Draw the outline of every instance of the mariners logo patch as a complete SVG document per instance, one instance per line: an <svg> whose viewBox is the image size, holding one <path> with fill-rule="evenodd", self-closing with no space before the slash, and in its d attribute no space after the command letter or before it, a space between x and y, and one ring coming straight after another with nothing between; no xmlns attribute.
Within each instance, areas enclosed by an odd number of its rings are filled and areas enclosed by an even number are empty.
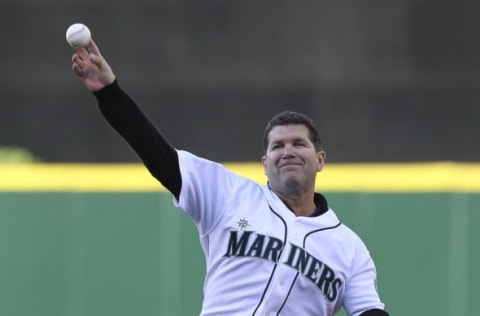
<svg viewBox="0 0 480 316"><path fill-rule="evenodd" d="M246 218L241 218L237 223L239 228L242 230L244 230L248 227L251 226Z"/></svg>

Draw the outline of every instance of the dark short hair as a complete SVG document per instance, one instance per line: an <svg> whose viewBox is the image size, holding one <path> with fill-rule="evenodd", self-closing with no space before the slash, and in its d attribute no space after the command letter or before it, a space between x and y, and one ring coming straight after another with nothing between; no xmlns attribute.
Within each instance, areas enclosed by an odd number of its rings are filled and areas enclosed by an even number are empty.
<svg viewBox="0 0 480 316"><path fill-rule="evenodd" d="M316 152L320 151L322 148L322 144L319 131L314 122L311 118L304 114L296 112L290 111L283 111L273 116L268 122L264 131L263 142L263 149L265 154L268 148L269 140L269 134L275 126L292 125L302 125L306 126L309 132L310 139L314 145Z"/></svg>

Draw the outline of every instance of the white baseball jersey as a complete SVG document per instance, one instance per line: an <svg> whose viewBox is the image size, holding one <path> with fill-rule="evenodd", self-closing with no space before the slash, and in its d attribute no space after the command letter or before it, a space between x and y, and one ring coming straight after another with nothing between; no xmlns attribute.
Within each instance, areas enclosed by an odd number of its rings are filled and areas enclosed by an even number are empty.
<svg viewBox="0 0 480 316"><path fill-rule="evenodd" d="M327 316L334 315L343 305L349 316L357 316L366 310L384 307L376 290L376 270L367 248L357 235L340 221L331 209L318 217L297 217L267 185L262 185L228 170L222 165L193 155L184 151L178 151L182 182L181 192L178 200L174 199L174 203L188 214L196 224L200 235L200 240L206 259L207 272L204 284L204 298L201 315L205 316L222 315L252 315Z"/></svg>

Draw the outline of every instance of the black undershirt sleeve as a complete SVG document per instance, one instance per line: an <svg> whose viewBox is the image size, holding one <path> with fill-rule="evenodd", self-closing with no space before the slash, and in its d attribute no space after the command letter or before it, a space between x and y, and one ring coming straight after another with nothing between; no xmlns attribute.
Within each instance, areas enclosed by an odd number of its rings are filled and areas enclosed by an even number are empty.
<svg viewBox="0 0 480 316"><path fill-rule="evenodd" d="M361 314L360 316L389 316L389 315L386 311L379 309L371 309L373 310L369 310Z"/></svg>
<svg viewBox="0 0 480 316"><path fill-rule="evenodd" d="M113 83L94 93L97 99L99 108L103 116L108 122L126 141L139 156L152 175L178 199L180 194L181 186L181 177L177 152L174 148L128 94L120 88L116 79Z"/></svg>

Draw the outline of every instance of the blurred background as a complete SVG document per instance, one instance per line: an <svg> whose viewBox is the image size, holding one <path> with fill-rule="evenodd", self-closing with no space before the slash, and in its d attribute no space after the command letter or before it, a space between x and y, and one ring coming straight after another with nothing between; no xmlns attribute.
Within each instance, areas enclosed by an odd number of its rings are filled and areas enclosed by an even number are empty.
<svg viewBox="0 0 480 316"><path fill-rule="evenodd" d="M14 164L0 164L0 316L196 315L200 309L204 262L195 228L182 212L173 209L170 195L164 191L132 189L135 183L119 163L139 163L138 157L101 117L94 98L70 70L73 51L64 40L68 25L78 22L88 25L98 46L113 68L122 87L129 92L176 147L221 162L259 162L262 152L262 133L268 118L282 110L296 110L310 115L320 127L327 154L327 167L320 180L335 178L337 186L331 181L321 182L321 189L344 223L352 227L366 242L377 264L379 289L391 315L455 316L480 314L476 301L480 259L478 247L480 212L480 145L480 58L480 4L472 1L416 0L407 1L219 0L2 0L0 7L1 68L0 85L0 161ZM92 179L123 183L128 190L97 186ZM380 179L381 186L370 187L371 181ZM379 170L377 164L398 163ZM19 161L41 163L13 166ZM359 163L373 163L372 170Z"/></svg>
<svg viewBox="0 0 480 316"><path fill-rule="evenodd" d="M96 108L96 101L71 72L70 58L73 52L65 40L65 31L72 22L83 22L89 26L102 52L114 69L122 86L139 102L175 146L219 161L259 161L261 154L261 137L266 121L278 111L288 109L304 112L314 118L322 132L329 162L426 161L450 160L461 161L478 161L479 153L480 80L479 3L468 1L442 1L424 0L385 2L380 0L358 1L268 0L264 1L212 0L138 0L134 1L4 0L0 6L0 35L4 42L0 55L2 74L0 81L0 146L25 148L44 162L138 162L137 157L105 123Z"/></svg>

